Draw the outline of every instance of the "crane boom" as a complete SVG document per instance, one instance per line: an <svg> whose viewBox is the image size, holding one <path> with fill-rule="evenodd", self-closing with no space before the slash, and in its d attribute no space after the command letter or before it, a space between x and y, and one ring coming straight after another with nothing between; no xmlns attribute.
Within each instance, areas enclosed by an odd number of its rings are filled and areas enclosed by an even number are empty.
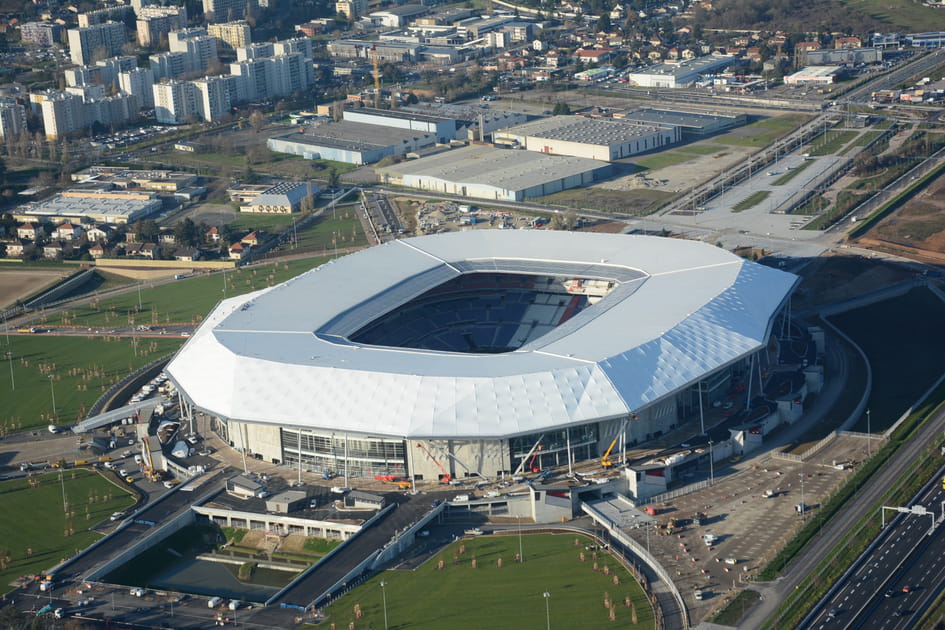
<svg viewBox="0 0 945 630"><path fill-rule="evenodd" d="M638 416L634 413L631 413L631 415L625 418L609 447L601 458L601 466L604 468L611 468L614 464L609 458L610 455L618 440L625 430L628 423L632 420L637 420Z"/></svg>
<svg viewBox="0 0 945 630"><path fill-rule="evenodd" d="M535 451L540 445L541 441L544 437L542 433L536 442L525 456L521 461L517 469L513 472L513 476L519 475L526 463Z"/></svg>
<svg viewBox="0 0 945 630"><path fill-rule="evenodd" d="M433 463L440 469L442 473L439 480L443 483L448 483L451 481L452 477L445 469L436 459L432 454L423 444L418 442L417 447L423 450Z"/></svg>

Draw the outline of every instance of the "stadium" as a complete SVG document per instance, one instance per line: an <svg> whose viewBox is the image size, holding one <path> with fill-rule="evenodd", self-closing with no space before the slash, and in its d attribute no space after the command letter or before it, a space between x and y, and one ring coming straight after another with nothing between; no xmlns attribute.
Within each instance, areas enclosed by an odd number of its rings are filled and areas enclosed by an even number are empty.
<svg viewBox="0 0 945 630"><path fill-rule="evenodd" d="M777 363L778 342L772 331L781 325L797 276L745 260L706 243L658 237L528 230L475 230L394 241L341 258L274 287L220 302L166 368L187 407L210 415L214 429L234 447L258 458L355 478L397 474L419 480L511 473L524 462L534 469L599 457L618 436L627 447L643 443L694 417L739 382L760 389L749 377Z"/></svg>

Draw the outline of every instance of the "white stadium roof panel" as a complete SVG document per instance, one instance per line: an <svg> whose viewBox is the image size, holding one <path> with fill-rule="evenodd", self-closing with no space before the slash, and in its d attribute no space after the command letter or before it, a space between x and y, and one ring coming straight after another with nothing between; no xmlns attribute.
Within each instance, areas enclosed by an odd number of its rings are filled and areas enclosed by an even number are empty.
<svg viewBox="0 0 945 630"><path fill-rule="evenodd" d="M482 230L395 241L342 258L275 287L221 302L169 365L168 372L189 401L211 413L237 420L413 438L499 438L621 416L650 404L763 347L771 320L794 287L796 276L749 262L705 243L654 237L542 231ZM529 267L537 274L563 276L561 270L585 269L589 275L620 276L624 284L556 329L509 352L489 354L368 345L348 338L373 320L467 269L493 268L521 275Z"/></svg>

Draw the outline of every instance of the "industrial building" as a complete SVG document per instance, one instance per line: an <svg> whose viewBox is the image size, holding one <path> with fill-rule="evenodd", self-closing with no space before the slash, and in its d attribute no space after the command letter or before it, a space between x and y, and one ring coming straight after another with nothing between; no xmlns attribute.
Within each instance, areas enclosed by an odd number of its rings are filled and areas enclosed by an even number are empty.
<svg viewBox="0 0 945 630"><path fill-rule="evenodd" d="M681 88L690 86L699 80L702 76L720 71L738 61L731 55L710 55L676 62L661 63L641 70L632 72L627 75L628 84L642 87L663 88Z"/></svg>
<svg viewBox="0 0 945 630"><path fill-rule="evenodd" d="M58 223L66 221L78 223L98 223L115 224L132 223L162 209L162 201L156 197L154 193L142 192L94 190L84 191L83 190L67 191L41 202L20 206L12 212L17 221L40 221Z"/></svg>
<svg viewBox="0 0 945 630"><path fill-rule="evenodd" d="M494 132L494 143L524 148L531 151L555 155L570 156L605 161L612 161L656 149L660 149L677 142L681 139L681 131L679 127L639 123L625 120L595 119L578 116L553 116Z"/></svg>
<svg viewBox="0 0 945 630"><path fill-rule="evenodd" d="M839 66L807 66L796 72L783 78L785 85L829 85L835 83L838 76L843 69Z"/></svg>
<svg viewBox="0 0 945 630"><path fill-rule="evenodd" d="M608 163L579 157L552 156L536 152L500 149L479 145L457 149L447 152L378 169L377 173L381 182L426 190L475 198L510 201L522 201L589 184L610 175L612 168Z"/></svg>
<svg viewBox="0 0 945 630"><path fill-rule="evenodd" d="M246 203L240 206L240 211L246 213L279 214L289 214L301 211L306 200L310 201L321 191L316 184L301 182L282 182L262 190Z"/></svg>
<svg viewBox="0 0 945 630"><path fill-rule="evenodd" d="M433 134L390 127L346 121L324 123L304 130L270 138L267 143L269 149L276 152L298 155L308 159L326 159L361 165L374 163L388 156L403 155L436 144L436 138Z"/></svg>
<svg viewBox="0 0 945 630"><path fill-rule="evenodd" d="M878 63L883 61L883 49L876 47L871 48L833 49L802 51L805 65L811 65L815 66L826 65L868 63Z"/></svg>
<svg viewBox="0 0 945 630"><path fill-rule="evenodd" d="M677 127L681 129L684 137L691 136L704 136L717 133L746 124L748 117L744 114L738 114L718 112L714 113L700 113L672 110L647 108L614 115L614 118L645 124Z"/></svg>
<svg viewBox="0 0 945 630"><path fill-rule="evenodd" d="M540 230L475 230L393 241L337 260L274 287L221 301L165 368L181 395L184 416L200 411L211 416L211 428L234 448L264 460L347 477L402 475L418 480L509 474L528 466L533 471L598 457L619 439L618 449L643 443L695 418L736 389L747 397L762 393L761 375L779 368L783 344L775 333L785 325L787 302L798 280L795 275L751 262L707 243L658 237ZM565 159L508 150L507 155Z"/></svg>
<svg viewBox="0 0 945 630"><path fill-rule="evenodd" d="M458 128L457 121L451 118L405 110L388 110L369 108L358 108L356 109L346 109L343 113L343 120L351 122L382 126L430 134L434 135L438 143L445 143L456 138Z"/></svg>

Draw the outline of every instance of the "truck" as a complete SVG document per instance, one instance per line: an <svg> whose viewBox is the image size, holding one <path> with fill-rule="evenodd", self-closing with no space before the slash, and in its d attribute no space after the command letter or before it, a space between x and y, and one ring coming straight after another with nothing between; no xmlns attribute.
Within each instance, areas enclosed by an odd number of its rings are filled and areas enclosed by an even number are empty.
<svg viewBox="0 0 945 630"><path fill-rule="evenodd" d="M209 600L208 601L208 608L212 608L211 609L215 608L221 604L223 600L221 597L214 597Z"/></svg>
<svg viewBox="0 0 945 630"><path fill-rule="evenodd" d="M237 600L233 599L235 600L230 600L228 604L228 609L232 611L236 611L240 606L242 602L239 600Z"/></svg>
<svg viewBox="0 0 945 630"><path fill-rule="evenodd" d="M54 425L48 425L48 431L53 434L55 434L58 432L58 428Z"/></svg>

